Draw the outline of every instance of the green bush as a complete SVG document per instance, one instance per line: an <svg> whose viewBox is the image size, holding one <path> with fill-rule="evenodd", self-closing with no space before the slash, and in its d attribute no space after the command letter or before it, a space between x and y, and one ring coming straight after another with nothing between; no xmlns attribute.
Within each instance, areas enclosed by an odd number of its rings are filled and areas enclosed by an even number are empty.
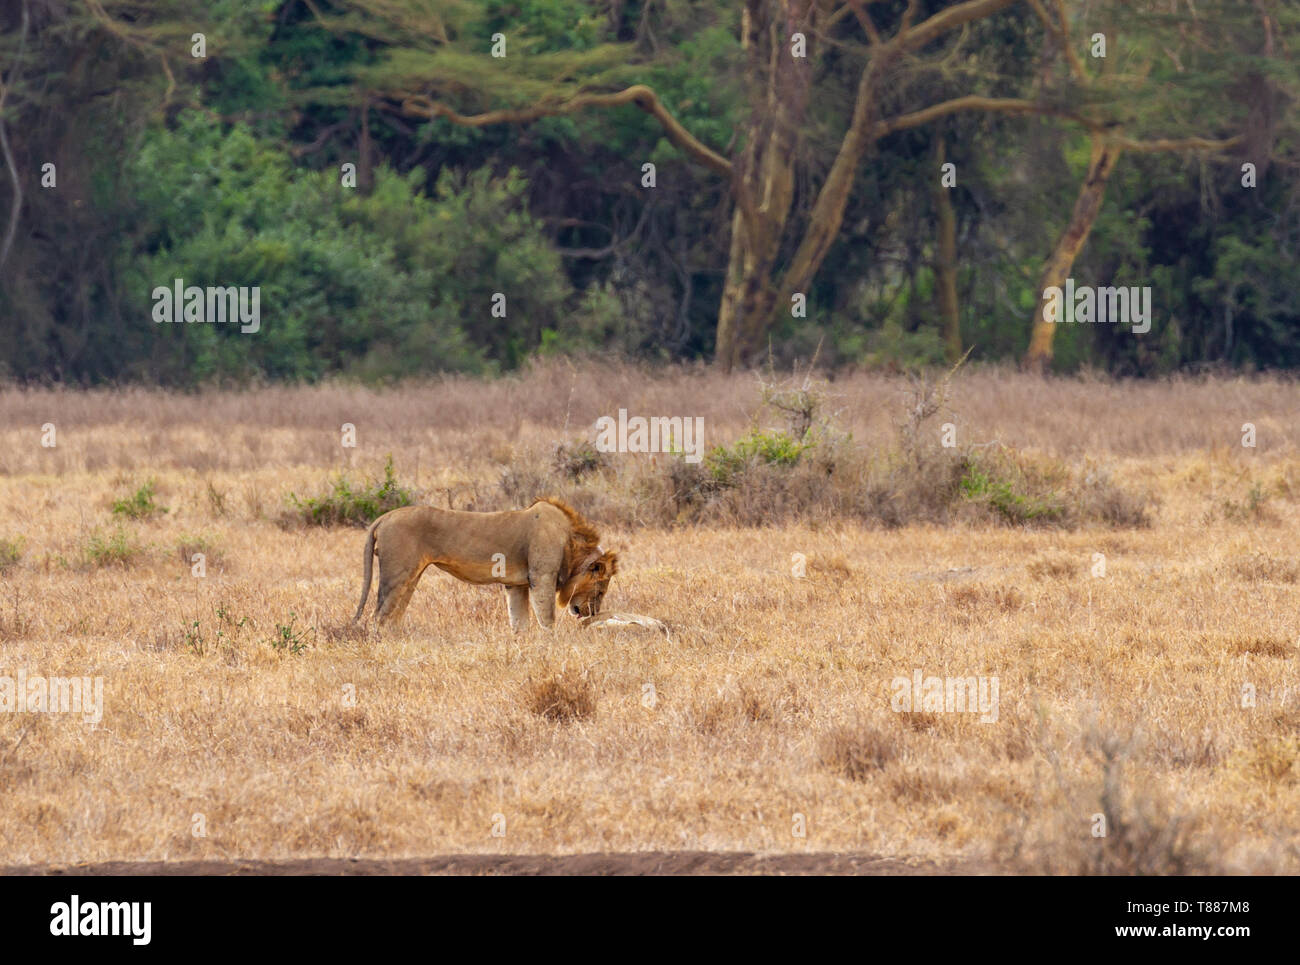
<svg viewBox="0 0 1300 965"><path fill-rule="evenodd" d="M710 450L705 457L705 464L713 480L720 485L729 485L750 466L759 463L782 467L791 467L797 464L804 453L813 447L813 443L796 439L789 433L781 431L765 431L754 429L730 447L719 445Z"/></svg>
<svg viewBox="0 0 1300 965"><path fill-rule="evenodd" d="M391 455L387 459L383 480L357 487L345 476L341 475L334 480L329 491L321 496L301 499L291 492L288 498L295 518L310 525L368 524L390 510L410 505L414 502L414 493L397 481Z"/></svg>
<svg viewBox="0 0 1300 965"><path fill-rule="evenodd" d="M167 513L168 509L157 504L155 500L155 492L156 484L154 480L150 479L142 485L131 495L123 499L115 500L112 507L113 515L135 520L145 519Z"/></svg>
<svg viewBox="0 0 1300 965"><path fill-rule="evenodd" d="M1048 490L1031 491L1036 488L1024 474L1007 464L982 464L969 461L960 483L961 494L968 500L984 503L1005 521L1017 524L1036 522L1054 522L1063 520L1067 514L1066 504L1058 493Z"/></svg>

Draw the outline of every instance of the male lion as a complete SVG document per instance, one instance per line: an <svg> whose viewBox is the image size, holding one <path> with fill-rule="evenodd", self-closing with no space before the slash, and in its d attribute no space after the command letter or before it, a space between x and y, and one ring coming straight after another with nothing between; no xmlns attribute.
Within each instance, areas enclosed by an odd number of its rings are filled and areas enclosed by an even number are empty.
<svg viewBox="0 0 1300 965"><path fill-rule="evenodd" d="M400 619L424 570L431 564L464 581L480 585L498 583L506 587L510 624L517 631L527 627L529 599L539 624L548 629L554 625L554 601L578 616L597 615L611 578L617 571L617 554L600 547L596 532L576 511L558 500L540 499L524 510L482 513L445 510L429 507L403 507L384 514L371 524L365 541L363 593L354 621L361 619L370 590L374 554L379 556L379 582L376 609L379 623Z"/></svg>

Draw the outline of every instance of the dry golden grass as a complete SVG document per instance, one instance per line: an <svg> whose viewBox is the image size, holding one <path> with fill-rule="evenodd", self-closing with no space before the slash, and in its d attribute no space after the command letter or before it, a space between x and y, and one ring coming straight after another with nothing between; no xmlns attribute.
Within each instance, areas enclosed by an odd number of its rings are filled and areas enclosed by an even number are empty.
<svg viewBox="0 0 1300 965"><path fill-rule="evenodd" d="M638 455L612 455L612 468L570 482L623 564L605 606L665 618L673 632L584 630L563 619L555 632L510 633L502 592L427 573L401 627L381 632L348 624L359 591L362 531L277 525L288 492L315 493L339 469L377 475L390 451L401 475L439 505L502 505L501 473L546 465L602 413L704 415L709 444L733 439L748 428L759 397L753 379L692 370L603 373L557 363L496 384L457 380L380 392L343 386L230 393L0 391L0 552L16 544L18 557L0 567L0 673L104 677L104 720L94 728L69 715L0 713L0 864L107 860L666 849L847 850L1065 872L1300 869L1300 697L1293 534L1299 521L1298 387L1270 379L1141 384L1039 380L993 370L962 374L952 388L953 419L969 443L994 441L1150 491L1159 502L1150 527L1030 530L982 522L885 528L825 515L772 527L658 526L615 492ZM998 677L997 723L970 714L891 711L892 680L923 674ZM832 383L840 425L864 452L891 444L904 382L861 374ZM152 477L165 514L117 520L110 507ZM1240 447L1242 422L1257 426L1259 448ZM343 422L357 426L358 448L339 447ZM43 423L56 425L58 447L40 446ZM192 553L207 554L206 577L191 576ZM1097 813L1106 815L1107 838L1092 837Z"/></svg>

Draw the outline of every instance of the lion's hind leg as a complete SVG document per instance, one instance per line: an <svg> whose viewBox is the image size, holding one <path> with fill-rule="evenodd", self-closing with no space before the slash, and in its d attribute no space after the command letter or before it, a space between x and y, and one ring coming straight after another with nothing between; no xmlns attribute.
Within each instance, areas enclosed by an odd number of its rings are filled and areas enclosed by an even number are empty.
<svg viewBox="0 0 1300 965"><path fill-rule="evenodd" d="M381 555L378 594L376 608L377 619L379 623L395 622L401 619L408 605L421 576L428 564L422 561L412 564L402 565L384 560Z"/></svg>

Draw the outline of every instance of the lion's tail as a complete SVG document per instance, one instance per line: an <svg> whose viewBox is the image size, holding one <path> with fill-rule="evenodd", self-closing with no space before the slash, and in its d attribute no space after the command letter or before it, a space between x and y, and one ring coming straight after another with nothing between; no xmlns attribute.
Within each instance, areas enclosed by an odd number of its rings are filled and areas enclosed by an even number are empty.
<svg viewBox="0 0 1300 965"><path fill-rule="evenodd" d="M375 550L375 532L379 524L383 520L382 516L375 520L368 529L364 550L363 565L363 587L360 602L353 620L354 624L359 621L364 610L369 595L372 579L374 554Z"/></svg>

